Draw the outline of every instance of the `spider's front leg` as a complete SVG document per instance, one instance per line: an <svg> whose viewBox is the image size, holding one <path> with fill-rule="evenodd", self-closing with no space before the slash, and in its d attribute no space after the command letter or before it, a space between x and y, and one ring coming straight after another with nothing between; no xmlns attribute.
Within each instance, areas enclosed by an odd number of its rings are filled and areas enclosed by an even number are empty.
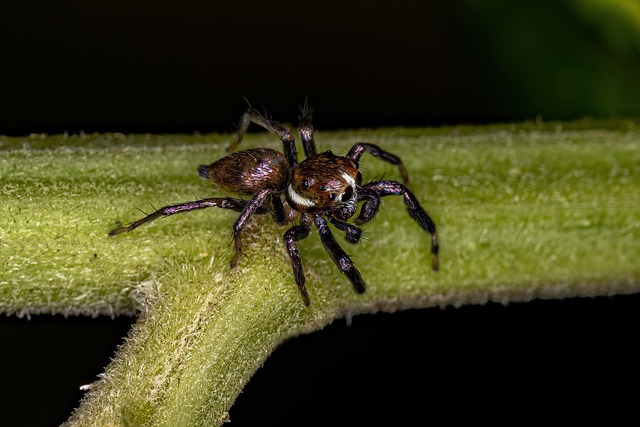
<svg viewBox="0 0 640 427"><path fill-rule="evenodd" d="M393 181L379 181L365 185L361 190L358 196L359 201L365 201L361 209L361 213L355 222L361 224L371 221L378 211L380 204L380 198L389 195L402 195L405 205L410 216L427 232L431 235L431 251L433 255L432 267L436 272L439 268L439 262L438 258L439 246L435 223L424 209L420 205L413 193L400 183Z"/></svg>
<svg viewBox="0 0 640 427"><path fill-rule="evenodd" d="M348 255L343 250L335 239L328 225L327 220L316 214L315 221L316 227L318 228L322 243L327 252L340 271L347 276L357 293L364 293L366 290L366 285L359 272Z"/></svg>
<svg viewBox="0 0 640 427"><path fill-rule="evenodd" d="M388 152L373 144L361 142L354 145L346 156L357 163L362 155L365 151L376 157L393 165L397 166L401 174L405 186L409 184L409 180L408 173L400 158Z"/></svg>
<svg viewBox="0 0 640 427"><path fill-rule="evenodd" d="M285 232L284 237L285 244L291 260L295 280L299 290L304 300L305 305L310 305L310 299L305 285L306 281L303 270L300 253L296 242L305 238L309 235L311 228L311 218L306 214L302 214L300 225L295 225L293 226Z"/></svg>

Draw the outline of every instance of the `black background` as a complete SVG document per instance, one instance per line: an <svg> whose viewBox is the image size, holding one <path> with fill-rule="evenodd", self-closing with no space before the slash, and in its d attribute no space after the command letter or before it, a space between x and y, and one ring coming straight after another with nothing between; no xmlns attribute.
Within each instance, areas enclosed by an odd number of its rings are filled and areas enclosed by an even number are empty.
<svg viewBox="0 0 640 427"><path fill-rule="evenodd" d="M568 2L488 2L483 10L469 1L401 1L392 2L244 2L223 6L218 2L126 1L25 1L0 10L0 134L23 135L35 132L185 132L232 131L246 104L243 96L281 121L296 123L298 105L308 96L316 111L315 128L325 129L407 125L431 125L526 120L540 115L546 120L640 114L638 53L625 54L590 22L581 21ZM593 412L621 413L628 407L626 387L637 388L637 332L639 299L635 295L606 298L425 310L354 318L351 328L339 321L321 332L289 341L274 353L244 391L230 414L234 425L422 425L435 417L453 420L469 417L497 420L515 416L517 420L560 415L570 417ZM55 425L65 420L82 394L77 387L92 381L107 363L134 319L93 319L38 316L31 319L0 318L3 425Z"/></svg>
<svg viewBox="0 0 640 427"><path fill-rule="evenodd" d="M227 3L200 1L44 1L27 0L3 7L0 16L0 134L111 131L127 132L230 131L245 107L244 97L282 121L295 122L299 105L307 95L315 108L317 129L524 120L539 116L546 120L640 114L640 41L624 10L599 20L593 9L576 6L577 2L548 0L514 2L497 0L479 3L467 0L436 1L400 0L393 2L297 1Z"/></svg>
<svg viewBox="0 0 640 427"><path fill-rule="evenodd" d="M574 422L604 418L609 423L630 419L637 407L640 351L637 344L640 295L533 302L503 306L495 303L457 308L412 310L391 314L355 316L349 328L343 319L316 333L292 339L277 349L257 372L231 409L232 426L272 425L298 426L349 425L418 425L462 421L509 422L560 420ZM3 425L40 426L56 425L65 420L83 395L78 386L93 382L109 361L133 319L92 319L39 316L31 319L6 318L0 322L2 377Z"/></svg>
<svg viewBox="0 0 640 427"><path fill-rule="evenodd" d="M491 89L478 82L479 63L471 74L470 58L458 55L455 15L438 3L405 2L403 7L390 8L384 3L367 3L366 7L353 3L335 1L308 3L302 8L298 2L281 2L277 8L262 2L243 2L242 6L222 6L216 2L103 2L101 7L94 2L69 1L52 3L41 2L19 15L2 17L14 31L3 55L10 59L2 63L8 79L3 114L6 133L99 131L144 132L231 130L245 106L243 96L257 106L264 105L274 117L295 121L299 105L307 95L317 110L317 128L365 126L387 124L414 124L471 118L487 119L486 100Z"/></svg>

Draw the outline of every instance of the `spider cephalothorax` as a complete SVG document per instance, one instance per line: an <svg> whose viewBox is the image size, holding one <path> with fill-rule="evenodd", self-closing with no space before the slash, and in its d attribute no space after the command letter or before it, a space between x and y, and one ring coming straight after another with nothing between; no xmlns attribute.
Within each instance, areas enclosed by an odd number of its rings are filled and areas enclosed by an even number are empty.
<svg viewBox="0 0 640 427"><path fill-rule="evenodd" d="M286 192L286 199L290 206L299 212L310 213L325 213L336 216L340 219L345 220L353 216L357 208L357 189L362 183L362 177L355 161L348 158L334 155L330 150L317 154L307 159L294 168L293 175ZM338 216L337 212L348 212L348 215L344 213Z"/></svg>
<svg viewBox="0 0 640 427"><path fill-rule="evenodd" d="M126 226L114 229L108 234L115 235L130 231L157 218L209 207L219 207L241 212L234 225L234 255L231 261L231 268L236 266L242 252L242 231L252 215L270 213L279 224L299 220L284 233L285 244L292 263L295 280L307 306L310 302L306 288L300 253L296 242L308 236L314 223L318 230L325 249L341 272L346 275L358 294L366 290L366 284L352 261L336 241L328 225L330 223L344 233L347 241L355 245L360 239L362 232L358 226L372 220L379 210L381 196L401 195L410 216L431 236L432 268L438 270L438 242L435 224L406 185L408 181L408 175L400 159L375 145L367 143L356 143L346 156L338 156L329 151L317 153L311 123L312 110L305 104L301 112L300 132L306 159L298 164L295 142L291 132L277 122L269 119L250 107L243 116L236 140L229 147L230 152L238 145L251 123L255 123L278 135L283 143L284 153L268 148L254 148L232 153L210 165L201 165L198 170L202 177L210 179L223 189L242 196L252 196L249 200L228 197L203 199L164 207L145 217ZM365 151L398 167L404 183L392 181L374 181L363 185L358 161ZM347 222L357 212L358 202L363 202L355 225Z"/></svg>

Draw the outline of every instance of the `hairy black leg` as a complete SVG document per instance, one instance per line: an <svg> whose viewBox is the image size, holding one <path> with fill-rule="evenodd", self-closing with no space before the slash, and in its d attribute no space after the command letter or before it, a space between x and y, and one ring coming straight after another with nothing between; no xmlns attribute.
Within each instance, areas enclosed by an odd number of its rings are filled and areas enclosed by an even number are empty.
<svg viewBox="0 0 640 427"><path fill-rule="evenodd" d="M362 236L362 230L358 227L354 225L336 219L331 217L328 217L330 223L340 230L345 232L345 237L347 241L352 244L357 244Z"/></svg>
<svg viewBox="0 0 640 427"><path fill-rule="evenodd" d="M234 248L234 255L230 263L231 268L235 268L242 252L241 234L244 228L253 214L260 208L261 208L264 201L273 190L268 189L262 189L254 195L252 199L246 203L245 207L236 221L233 226Z"/></svg>
<svg viewBox="0 0 640 427"><path fill-rule="evenodd" d="M274 220L279 224L283 224L286 222L286 218L283 205L282 200L279 193L271 193L269 196L269 203L272 213Z"/></svg>
<svg viewBox="0 0 640 427"><path fill-rule="evenodd" d="M355 219L356 224L361 225L368 222L372 220L378 212L380 207L381 200L379 195L374 192L368 192L366 188L362 188L358 193L358 201L365 201L361 207L359 216Z"/></svg>
<svg viewBox="0 0 640 427"><path fill-rule="evenodd" d="M432 266L433 270L438 270L439 266L438 256L439 246L435 223L424 209L420 205L413 193L400 183L393 181L380 181L378 182L373 182L364 186L362 190L364 194L371 194L380 197L391 195L402 195L405 205L410 216L426 231L431 234L431 251L433 255ZM371 220L377 211L379 206L379 201L377 208L372 205L368 208L371 212L366 213ZM374 200L376 196L372 196L368 201Z"/></svg>
<svg viewBox="0 0 640 427"><path fill-rule="evenodd" d="M243 114L235 140L228 146L228 151L234 151L241 141L245 134L250 124L254 123L264 128L273 133L277 134L283 143L283 149L289 163L293 168L297 163L297 152L295 144L295 140L290 130L283 126L278 122L269 119L260 113L254 108L249 106L248 110Z"/></svg>
<svg viewBox="0 0 640 427"><path fill-rule="evenodd" d="M319 215L315 217L315 223L318 230L324 247L327 252L340 271L347 276L357 293L364 293L366 290L366 285L359 272L348 255L344 251L337 242L330 230L327 221Z"/></svg>
<svg viewBox="0 0 640 427"><path fill-rule="evenodd" d="M309 158L316 154L316 147L313 135L312 116L314 112L306 98L304 104L301 108L299 129L306 158Z"/></svg>
<svg viewBox="0 0 640 427"><path fill-rule="evenodd" d="M300 253L296 242L305 238L309 235L311 227L311 222L310 217L306 214L301 215L301 221L300 225L294 225L284 233L284 241L291 260L295 280L299 290L304 300L305 305L310 305L310 299L305 285L306 281L303 270Z"/></svg>
<svg viewBox="0 0 640 427"><path fill-rule="evenodd" d="M163 207L139 220L133 222L125 226L114 229L109 232L110 237L123 233L131 231L140 226L159 218L211 207L217 207L241 212L246 206L249 201L231 198L209 198L205 199L187 202ZM260 214L264 214L269 211L261 206L255 213Z"/></svg>
<svg viewBox="0 0 640 427"><path fill-rule="evenodd" d="M398 167L402 176L404 185L408 185L409 181L408 174L400 158L388 152L373 144L361 142L354 145L349 152L346 157L358 162L361 156L365 151L378 158Z"/></svg>

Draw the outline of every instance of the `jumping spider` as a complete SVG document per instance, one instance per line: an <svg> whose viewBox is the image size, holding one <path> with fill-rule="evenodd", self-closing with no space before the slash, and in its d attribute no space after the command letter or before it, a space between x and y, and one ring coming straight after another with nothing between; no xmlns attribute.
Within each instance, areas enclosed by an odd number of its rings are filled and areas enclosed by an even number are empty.
<svg viewBox="0 0 640 427"><path fill-rule="evenodd" d="M372 144L362 142L355 144L345 156L338 156L329 151L317 153L311 124L312 110L306 102L301 109L299 130L306 158L298 164L295 140L290 130L263 115L251 106L243 116L236 138L228 150L233 151L239 144L252 122L278 135L283 143L284 154L269 148L253 148L232 153L210 165L200 165L198 170L201 177L210 179L223 189L241 196L250 196L249 200L227 197L202 199L163 207L137 221L110 231L110 236L128 232L157 218L209 207L218 207L241 212L233 227L234 255L231 261L231 269L236 266L242 252L241 233L253 214L271 214L278 224L285 224L299 218L299 223L292 226L284 234L284 241L292 264L295 280L306 306L310 304L299 250L296 242L307 237L315 223L325 250L341 272L346 275L357 293L365 292L366 286L359 271L335 239L328 225L329 222L345 234L346 240L353 245L359 241L362 231L358 226L371 221L378 212L382 196L401 195L410 216L431 236L432 268L438 270L438 241L435 223L420 205L413 193L407 189L408 174L400 158ZM399 168L404 183L386 180L363 184L358 162L364 151ZM359 215L355 220L355 225L345 222L356 213L359 202L363 202Z"/></svg>

